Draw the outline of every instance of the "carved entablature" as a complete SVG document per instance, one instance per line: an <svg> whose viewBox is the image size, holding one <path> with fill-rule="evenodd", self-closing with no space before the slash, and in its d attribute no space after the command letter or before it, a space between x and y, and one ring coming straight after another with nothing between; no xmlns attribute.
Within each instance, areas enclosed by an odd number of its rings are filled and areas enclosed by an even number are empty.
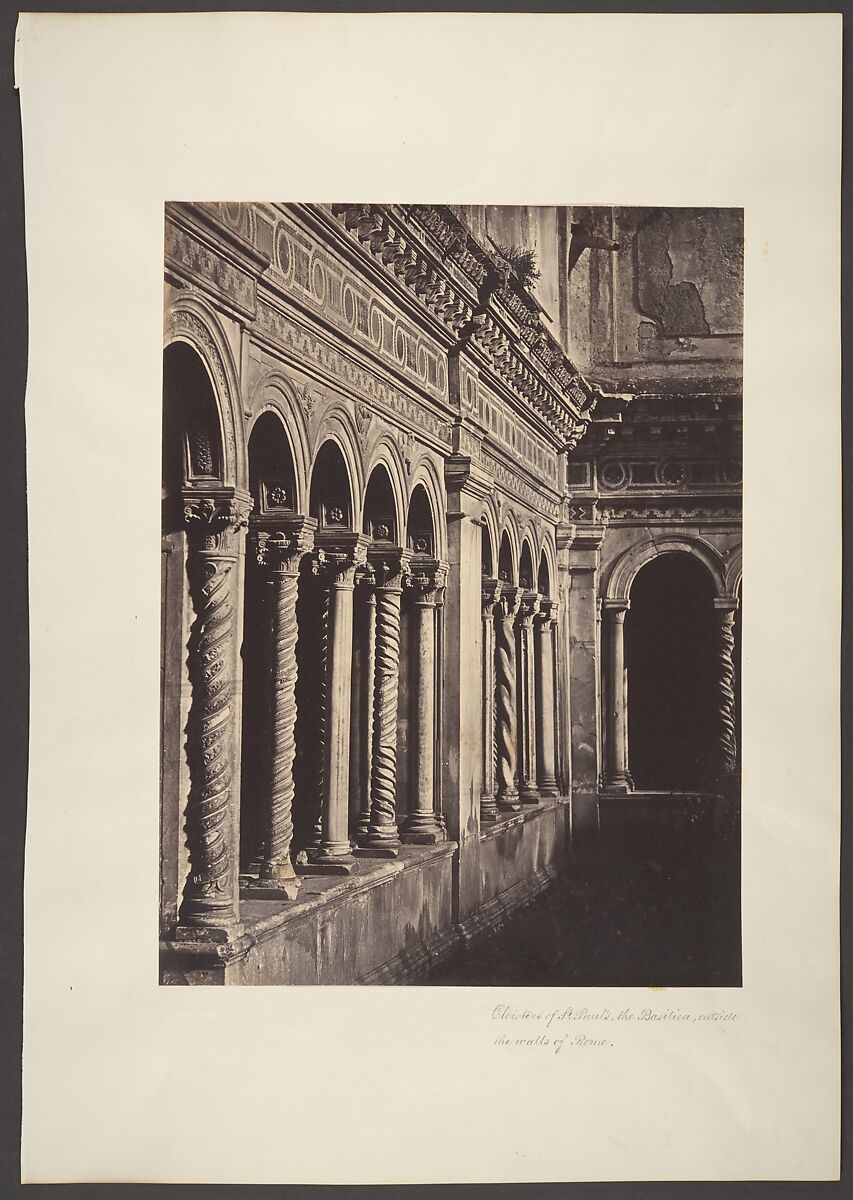
<svg viewBox="0 0 853 1200"><path fill-rule="evenodd" d="M272 261L263 281L273 290L292 296L325 323L331 323L339 333L382 361L384 365L403 375L416 387L440 402L446 402L448 397L446 349L409 320L362 274L352 268L308 223L313 211L281 206L275 210Z"/></svg>
<svg viewBox="0 0 853 1200"><path fill-rule="evenodd" d="M325 374L336 389L347 392L354 406L354 412L360 428L369 425L370 406L385 415L395 424L409 425L421 431L431 441L441 447L447 446L447 423L425 405L369 370L329 342L293 321L279 308L260 300L255 331L269 341L275 348L288 351L302 366L306 361Z"/></svg>
<svg viewBox="0 0 853 1200"><path fill-rule="evenodd" d="M417 297L422 306L447 327L457 342L473 341L511 392L529 406L561 441L571 436L584 412L592 409L596 395L539 319L538 305L516 280L509 280L506 266L489 255L446 207L334 204L330 209L355 240Z"/></svg>
<svg viewBox="0 0 853 1200"><path fill-rule="evenodd" d="M484 449L481 453L481 463L484 468L508 495L517 497L532 510L555 522L559 516L559 505L557 501L549 499L542 490L529 484L515 471L510 470L495 456Z"/></svg>
<svg viewBox="0 0 853 1200"><path fill-rule="evenodd" d="M597 463L597 478L600 489L609 492L618 492L627 490L668 491L677 489L695 491L710 488L718 491L721 487L732 492L739 491L742 480L742 462L734 457L720 459L668 455L659 459L643 458L639 459L603 458Z"/></svg>
<svg viewBox="0 0 853 1200"><path fill-rule="evenodd" d="M692 522L703 524L715 523L740 525L742 518L742 505L716 501L710 497L699 500L687 497L682 499L662 502L650 497L648 501L635 503L613 502L607 503L599 501L596 507L599 519L608 525L662 523L666 524Z"/></svg>
<svg viewBox="0 0 853 1200"><path fill-rule="evenodd" d="M568 506L568 518L571 523L578 524L596 524L599 520L598 509L595 501L591 501L577 502L573 500Z"/></svg>

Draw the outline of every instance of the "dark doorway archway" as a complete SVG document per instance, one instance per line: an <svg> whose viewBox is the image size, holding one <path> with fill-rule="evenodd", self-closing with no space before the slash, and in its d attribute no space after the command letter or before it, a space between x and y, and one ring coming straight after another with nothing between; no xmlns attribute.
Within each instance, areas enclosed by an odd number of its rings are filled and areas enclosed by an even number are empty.
<svg viewBox="0 0 853 1200"><path fill-rule="evenodd" d="M628 675L628 753L630 770L636 790L699 790L709 785L715 773L717 714L715 690L715 653L717 628L713 584L706 568L689 553L664 553L641 569L632 586L626 624L626 663Z"/></svg>

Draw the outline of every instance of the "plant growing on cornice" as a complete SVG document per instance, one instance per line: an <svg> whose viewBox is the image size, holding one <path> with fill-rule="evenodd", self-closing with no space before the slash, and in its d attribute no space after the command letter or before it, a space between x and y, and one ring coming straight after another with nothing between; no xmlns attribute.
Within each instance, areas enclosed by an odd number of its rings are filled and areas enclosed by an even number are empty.
<svg viewBox="0 0 853 1200"><path fill-rule="evenodd" d="M495 244L495 252L500 257L510 266L522 287L528 289L542 276L537 266L535 251L515 245Z"/></svg>

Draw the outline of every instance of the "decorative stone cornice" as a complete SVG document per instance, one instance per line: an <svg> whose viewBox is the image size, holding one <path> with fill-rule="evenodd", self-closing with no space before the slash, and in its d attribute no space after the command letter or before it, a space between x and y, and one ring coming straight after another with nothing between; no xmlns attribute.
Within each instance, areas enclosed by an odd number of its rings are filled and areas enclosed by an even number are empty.
<svg viewBox="0 0 853 1200"><path fill-rule="evenodd" d="M567 448L573 448L586 429L599 393L585 380L541 321L539 305L502 261L485 250L448 206L396 206L357 204L333 204L330 210L354 239L404 285L433 316L442 322L458 342L475 342L495 373L523 403L530 406Z"/></svg>

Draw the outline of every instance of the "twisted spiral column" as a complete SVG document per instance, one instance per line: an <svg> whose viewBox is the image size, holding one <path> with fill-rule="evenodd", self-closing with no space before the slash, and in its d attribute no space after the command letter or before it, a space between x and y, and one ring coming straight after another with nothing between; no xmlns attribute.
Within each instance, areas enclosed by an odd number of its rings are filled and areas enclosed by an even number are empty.
<svg viewBox="0 0 853 1200"><path fill-rule="evenodd" d="M413 595L412 615L414 622L414 690L411 807L403 826L402 841L419 844L434 844L445 840L445 833L436 813L435 796L436 723L435 717L436 677L436 623L437 609L441 602L446 579L446 567L435 560L419 560L409 578L410 591Z"/></svg>
<svg viewBox="0 0 853 1200"><path fill-rule="evenodd" d="M265 732L269 758L269 774L262 802L263 851L256 890L271 890L289 899L295 899L300 886L290 856L293 828L294 777L297 667L296 648L298 630L296 612L301 558L312 549L315 523L312 519L277 517L273 530L261 528L258 532L258 564L267 574L267 585L270 590L270 650L268 684L269 723Z"/></svg>
<svg viewBox="0 0 853 1200"><path fill-rule="evenodd" d="M720 633L717 653L719 697L718 702L719 724L718 742L721 775L728 776L735 774L737 770L736 711L735 673L733 660L734 642L734 621L737 602L735 599L723 598L715 601L720 623Z"/></svg>
<svg viewBox="0 0 853 1200"><path fill-rule="evenodd" d="M391 551L372 552L369 556L376 583L376 618L373 745L371 776L370 820L362 845L366 849L394 857L399 853L400 839L396 819L396 780L400 650L401 603L404 576L408 573L409 552L397 548Z"/></svg>
<svg viewBox="0 0 853 1200"><path fill-rule="evenodd" d="M497 750L497 808L504 810L516 810L520 807L516 779L517 745L516 653L515 620L521 603L522 593L520 589L511 587L503 590L499 604L495 625L495 739Z"/></svg>
<svg viewBox="0 0 853 1200"><path fill-rule="evenodd" d="M251 500L232 489L220 489L203 497L187 491L184 512L188 533L187 575L196 617L190 634L188 669L192 693L186 744L191 783L186 810L185 830L190 866L179 911L178 936L225 938L239 930L239 903L237 861L237 797L233 777L235 742L235 701L237 564Z"/></svg>
<svg viewBox="0 0 853 1200"><path fill-rule="evenodd" d="M495 735L495 615L502 588L501 580L484 578L482 596L482 732L482 768L480 810L480 823L492 823L496 820L498 811L495 796L497 765L497 749Z"/></svg>

